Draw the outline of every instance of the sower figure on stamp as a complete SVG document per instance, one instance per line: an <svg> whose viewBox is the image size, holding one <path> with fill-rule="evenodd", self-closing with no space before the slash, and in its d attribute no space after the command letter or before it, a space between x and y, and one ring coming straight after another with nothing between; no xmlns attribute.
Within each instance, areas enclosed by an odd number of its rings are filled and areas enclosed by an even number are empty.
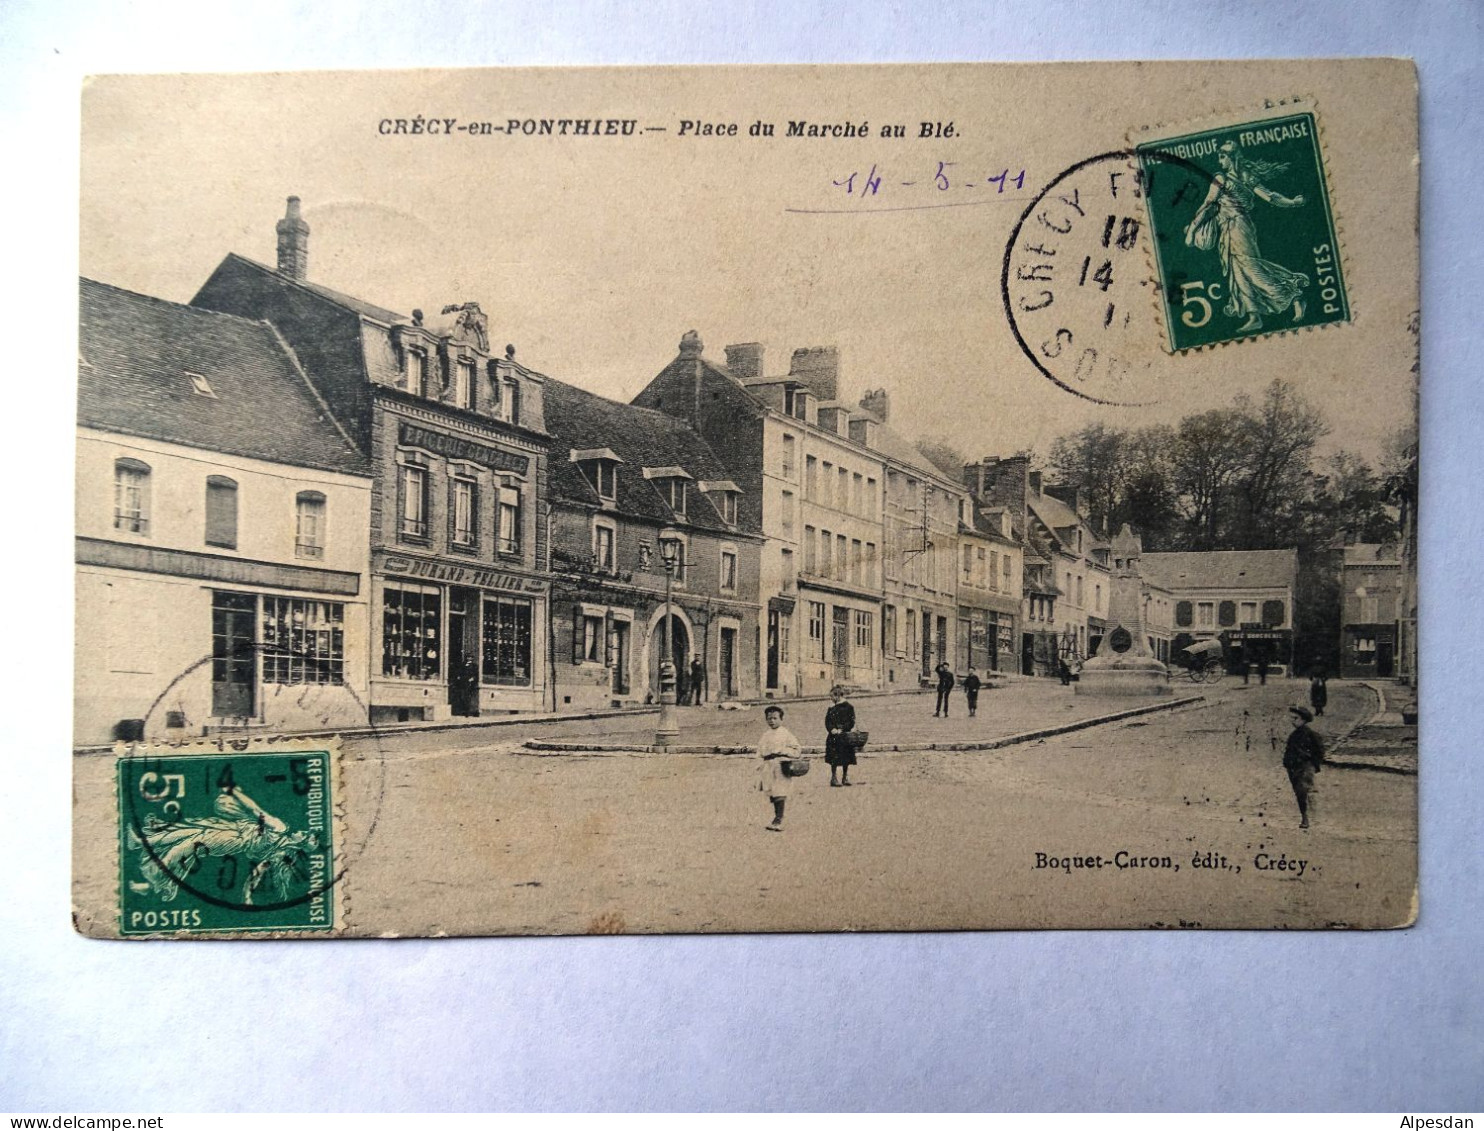
<svg viewBox="0 0 1484 1131"><path fill-rule="evenodd" d="M936 669L937 681L937 698L934 717L948 717L949 711L949 697L955 683L955 676L945 661L940 661Z"/></svg>
<svg viewBox="0 0 1484 1131"><path fill-rule="evenodd" d="M831 786L849 786L848 769L857 762L855 745L849 733L855 729L856 719L854 708L846 699L844 688L837 685L831 689L832 705L826 713L825 724L827 729L826 752L826 761L831 767Z"/></svg>
<svg viewBox="0 0 1484 1131"><path fill-rule="evenodd" d="M971 665L962 683L963 688L966 698L969 717L976 717L978 696L982 683L974 667Z"/></svg>
<svg viewBox="0 0 1484 1131"><path fill-rule="evenodd" d="M1216 152L1220 171L1213 179L1209 192L1185 230L1185 244L1204 250L1217 249L1227 285L1227 300L1223 309L1228 316L1245 318L1239 333L1261 328L1263 315L1280 313L1291 306L1295 323L1303 317L1305 306L1302 294L1309 283L1308 277L1261 257L1252 215L1258 199L1284 210L1303 206L1304 196L1287 197L1266 187L1262 180L1285 171L1287 164L1245 158L1235 142L1225 141Z"/></svg>
<svg viewBox="0 0 1484 1131"><path fill-rule="evenodd" d="M1301 816L1300 829L1307 829L1310 825L1310 813L1314 788L1314 776L1321 768L1324 758L1323 739L1308 726L1314 716L1308 708L1295 706L1288 709L1294 717L1294 728L1287 741L1283 762L1293 788Z"/></svg>
<svg viewBox="0 0 1484 1131"><path fill-rule="evenodd" d="M791 780L783 770L784 760L799 758L801 750L799 741L782 723L784 712L782 706L770 705L764 709L767 727L758 741L758 752L761 758L759 784L759 789L768 795L774 810L774 819L765 827L770 831L782 831L786 799L789 794Z"/></svg>

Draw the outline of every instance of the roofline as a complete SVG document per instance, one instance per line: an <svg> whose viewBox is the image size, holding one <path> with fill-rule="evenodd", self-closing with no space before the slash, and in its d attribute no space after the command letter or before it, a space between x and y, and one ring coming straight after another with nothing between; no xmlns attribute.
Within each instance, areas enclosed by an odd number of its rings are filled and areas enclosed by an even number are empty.
<svg viewBox="0 0 1484 1131"><path fill-rule="evenodd" d="M227 451L223 449L189 442L181 439L152 436L79 419L76 426L79 430L88 430L109 435L123 436L149 443L170 445L195 451L202 451L234 459L251 460L270 465L299 468L371 482L375 479L374 469L360 472L318 464Z"/></svg>
<svg viewBox="0 0 1484 1131"><path fill-rule="evenodd" d="M334 412L304 371L293 349L273 324L265 320L260 323L268 329L283 350L292 365L293 369L339 435L355 453L369 460L369 454L360 448L341 424Z"/></svg>

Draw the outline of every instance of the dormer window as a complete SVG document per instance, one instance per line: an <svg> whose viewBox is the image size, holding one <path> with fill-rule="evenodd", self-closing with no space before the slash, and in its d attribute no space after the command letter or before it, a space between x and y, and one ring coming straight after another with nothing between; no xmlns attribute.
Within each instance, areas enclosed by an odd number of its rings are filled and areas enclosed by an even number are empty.
<svg viewBox="0 0 1484 1131"><path fill-rule="evenodd" d="M741 493L740 488L730 480L701 482L699 486L709 499L724 522L732 526L736 526L738 511L738 500Z"/></svg>
<svg viewBox="0 0 1484 1131"><path fill-rule="evenodd" d="M453 366L453 374L452 403L459 408L471 409L474 407L473 394L475 379L475 368L473 362L465 359L458 359Z"/></svg>
<svg viewBox="0 0 1484 1131"><path fill-rule="evenodd" d="M186 375L191 382L193 394L215 399L217 395L215 393L206 377L200 374L187 371Z"/></svg>
<svg viewBox="0 0 1484 1131"><path fill-rule="evenodd" d="M616 477L617 465L623 462L611 449L599 449L578 449L572 451L570 458L579 468L600 499L607 503L616 502Z"/></svg>
<svg viewBox="0 0 1484 1131"><path fill-rule="evenodd" d="M428 396L428 358L425 350L415 349L407 349L405 355L405 386L408 392L421 396Z"/></svg>
<svg viewBox="0 0 1484 1131"><path fill-rule="evenodd" d="M652 481L675 515L682 516L686 515L687 497L687 484L693 477L681 467L673 466L660 468L643 468L643 474L645 478Z"/></svg>

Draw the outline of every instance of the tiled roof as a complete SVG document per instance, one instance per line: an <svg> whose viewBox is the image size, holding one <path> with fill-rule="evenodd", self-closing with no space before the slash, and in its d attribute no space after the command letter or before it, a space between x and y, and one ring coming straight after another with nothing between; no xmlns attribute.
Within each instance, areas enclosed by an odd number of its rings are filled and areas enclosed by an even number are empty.
<svg viewBox="0 0 1484 1131"><path fill-rule="evenodd" d="M1359 543L1345 546L1343 560L1344 566L1359 566L1379 564L1384 565L1399 565L1398 546L1394 543L1370 544Z"/></svg>
<svg viewBox="0 0 1484 1131"><path fill-rule="evenodd" d="M600 501L594 488L569 457L573 449L609 448L622 462L616 465L616 512L644 520L727 533L740 529L726 524L703 492L693 482L687 486L687 513L682 520L676 517L661 492L661 482L645 478L644 469L682 467L695 481L720 481L730 479L730 472L702 437L683 422L665 413L610 400L549 377L543 389L547 430L555 437L549 468L549 488L554 500L597 506Z"/></svg>
<svg viewBox="0 0 1484 1131"><path fill-rule="evenodd" d="M267 324L148 297L86 279L80 279L79 425L273 462L364 476L370 475L369 461L351 444L307 382L275 331Z"/></svg>
<svg viewBox="0 0 1484 1131"><path fill-rule="evenodd" d="M1074 511L1062 501L1048 494L1029 492L1027 496L1027 505L1050 530L1055 530L1084 524L1084 520Z"/></svg>
<svg viewBox="0 0 1484 1131"><path fill-rule="evenodd" d="M1142 574L1156 584L1169 590L1267 588L1295 585L1297 569L1297 551L1293 549L1275 550L1145 553L1140 560Z"/></svg>

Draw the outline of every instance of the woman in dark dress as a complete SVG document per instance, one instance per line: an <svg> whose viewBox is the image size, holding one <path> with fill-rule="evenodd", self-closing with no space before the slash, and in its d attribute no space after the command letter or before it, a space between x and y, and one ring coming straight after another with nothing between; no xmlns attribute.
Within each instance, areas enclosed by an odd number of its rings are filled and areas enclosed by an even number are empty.
<svg viewBox="0 0 1484 1131"><path fill-rule="evenodd" d="M856 720L854 708L846 699L843 687L837 685L831 689L832 705L827 712L825 722L828 734L826 744L826 761L831 769L831 786L849 786L848 769L857 762L855 747L846 733L855 730Z"/></svg>

